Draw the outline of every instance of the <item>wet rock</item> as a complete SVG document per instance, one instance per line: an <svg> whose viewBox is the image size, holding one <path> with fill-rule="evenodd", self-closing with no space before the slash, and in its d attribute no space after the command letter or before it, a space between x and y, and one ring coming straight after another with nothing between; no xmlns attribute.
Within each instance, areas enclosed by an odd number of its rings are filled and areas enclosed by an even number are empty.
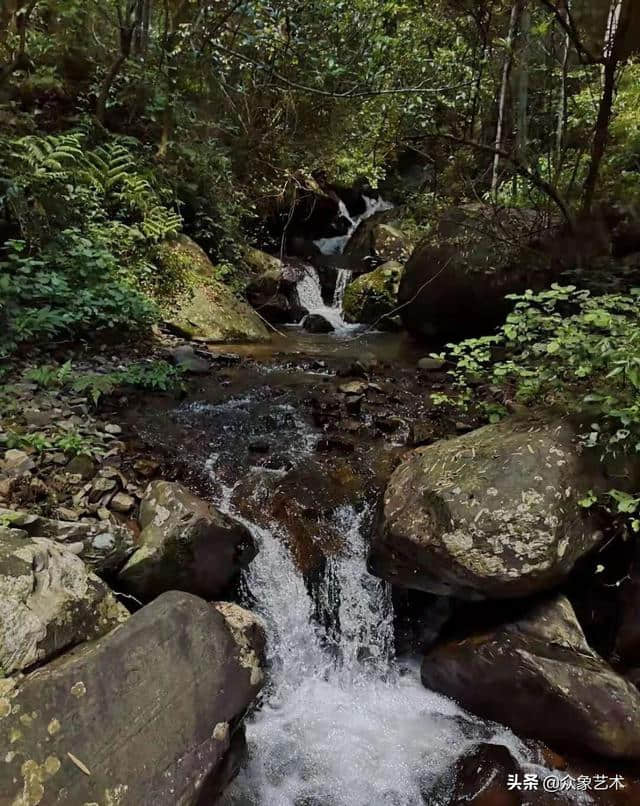
<svg viewBox="0 0 640 806"><path fill-rule="evenodd" d="M119 582L128 591L144 601L172 589L182 590L211 599L227 591L255 555L255 549L251 535L246 528L192 494L180 484L163 481L150 483L141 502L139 521L142 529L139 540L140 546L119 574Z"/></svg>
<svg viewBox="0 0 640 806"><path fill-rule="evenodd" d="M460 641L452 641L429 652L422 662L422 681L426 687L456 699L463 707L483 717L504 723L520 735L536 738L572 753L583 752L616 759L637 760L640 756L640 693L617 673L589 647L571 606L566 598L559 596L538 606L522 620Z"/></svg>
<svg viewBox="0 0 640 806"><path fill-rule="evenodd" d="M308 314L303 321L303 328L309 332L314 333L328 333L334 331L334 327L325 317L320 314Z"/></svg>
<svg viewBox="0 0 640 806"><path fill-rule="evenodd" d="M53 541L43 538L30 538L24 530L0 526L0 669L2 676L26 669L57 655L60 651L83 641L101 636L128 617L126 609L119 605L103 582L91 573L77 556Z"/></svg>
<svg viewBox="0 0 640 806"><path fill-rule="evenodd" d="M575 563L603 539L592 519L577 503L585 489L596 488L601 480L578 450L572 429L566 425L507 421L413 451L393 474L385 492L383 511L368 559L372 572L393 583L425 591L470 599L526 596L549 588L567 578Z"/></svg>
<svg viewBox="0 0 640 806"><path fill-rule="evenodd" d="M380 266L375 270L362 275L347 286L344 296L343 307L346 321L354 323L374 324L384 326L386 317L397 307L397 293L403 268L402 264L395 261L390 261Z"/></svg>
<svg viewBox="0 0 640 806"><path fill-rule="evenodd" d="M189 345L181 345L169 351L169 354L174 364L185 372L193 374L209 374L211 368L209 362L204 358L197 355L193 347Z"/></svg>
<svg viewBox="0 0 640 806"><path fill-rule="evenodd" d="M195 804L202 788L225 784L234 769L226 757L242 725L241 719L262 686L264 630L251 613L231 604L212 605L187 594L171 591L136 613L125 624L105 637L62 658L18 683L0 680L0 731L13 739L0 771L0 803L23 803L23 792L31 793L29 803L110 804L150 804L168 806Z"/></svg>
<svg viewBox="0 0 640 806"><path fill-rule="evenodd" d="M409 257L413 249L413 244L409 237L390 221L395 215L394 210L387 213L379 214L361 223L348 244L345 253L350 257L350 265L365 264L373 260L378 263L397 261L403 264Z"/></svg>
<svg viewBox="0 0 640 806"><path fill-rule="evenodd" d="M437 802L451 806L462 806L462 804L475 804L475 806L522 806L522 794L516 791L509 791L507 787L508 776L517 775L522 779L523 772L520 766L507 747L483 742L471 746L445 775L437 788Z"/></svg>

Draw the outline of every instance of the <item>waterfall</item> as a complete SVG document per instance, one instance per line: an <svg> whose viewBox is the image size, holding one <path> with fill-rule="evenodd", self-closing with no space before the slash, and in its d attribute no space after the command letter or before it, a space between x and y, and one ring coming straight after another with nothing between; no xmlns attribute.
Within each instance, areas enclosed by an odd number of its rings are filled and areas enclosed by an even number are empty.
<svg viewBox="0 0 640 806"><path fill-rule="evenodd" d="M305 265L303 275L297 283L297 288L300 304L312 314L320 314L331 323L335 331L344 334L357 327L346 323L342 316L342 298L351 273L341 269L338 274L338 282L342 284L340 291L337 284L332 307L323 302L320 279L316 268L310 265Z"/></svg>
<svg viewBox="0 0 640 806"><path fill-rule="evenodd" d="M338 204L340 217L346 219L349 225L347 232L343 235L318 239L313 242L324 255L335 255L342 254L347 244L357 228L360 222L383 210L391 209L394 206L380 197L374 198L365 195L361 196L365 203L365 209L363 213L352 218L344 202L341 199Z"/></svg>
<svg viewBox="0 0 640 806"><path fill-rule="evenodd" d="M337 276L333 302L333 306L338 309L342 310L344 294L347 286L351 280L352 276L352 271L345 269L339 269Z"/></svg>
<svg viewBox="0 0 640 806"><path fill-rule="evenodd" d="M458 757L480 740L506 745L527 770L538 770L531 762L531 752L507 729L472 717L451 701L421 686L418 669L400 666L393 657L393 616L389 586L366 573L364 535L372 514L344 506L334 516L345 540L341 553L328 559L328 568L314 602L286 546L288 534L279 523L263 528L239 518L252 532L260 550L244 579L246 601L265 621L269 639L270 683L262 706L247 723L249 762L221 799L223 806L405 806L419 806L436 802L430 794L451 782L450 770ZM231 504L231 491L226 491L226 511L238 517Z"/></svg>

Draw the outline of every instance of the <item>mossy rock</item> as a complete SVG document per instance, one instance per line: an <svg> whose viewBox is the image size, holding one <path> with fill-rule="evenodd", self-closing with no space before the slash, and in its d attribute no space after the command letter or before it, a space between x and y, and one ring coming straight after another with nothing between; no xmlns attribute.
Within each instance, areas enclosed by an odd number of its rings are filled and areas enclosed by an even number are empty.
<svg viewBox="0 0 640 806"><path fill-rule="evenodd" d="M263 322L247 303L237 298L232 291L215 277L215 268L203 250L189 238L183 236L176 240L163 243L158 247L156 259L161 269L181 273L187 280L184 291L174 303L173 308L166 318L166 323L174 332L191 339L213 343L236 342L257 342L269 340L270 334Z"/></svg>
<svg viewBox="0 0 640 806"><path fill-rule="evenodd" d="M360 276L350 284L345 291L343 303L345 320L349 322L371 324L377 323L394 310L397 305L396 299L403 268L401 264L395 261L390 261L380 266L374 271Z"/></svg>

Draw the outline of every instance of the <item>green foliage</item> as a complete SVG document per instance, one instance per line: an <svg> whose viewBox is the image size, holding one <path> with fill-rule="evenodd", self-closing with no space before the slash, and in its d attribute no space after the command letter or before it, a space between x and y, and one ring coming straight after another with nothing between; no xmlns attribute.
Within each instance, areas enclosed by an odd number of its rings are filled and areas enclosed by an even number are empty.
<svg viewBox="0 0 640 806"><path fill-rule="evenodd" d="M584 445L611 456L640 454L640 289L633 289L629 295L615 294L592 296L589 291L568 287L553 286L550 290L536 294L530 291L515 297L516 307L496 334L448 345L447 356L454 366L450 373L456 391L454 395L431 399L438 404L452 404L462 407L478 404L477 385L482 384L499 393L504 401L511 400L526 406L539 406L569 412L582 424ZM604 505L616 513L630 517L631 529L640 530L640 498L615 489L609 492ZM482 401L478 403L493 422L507 411L500 401ZM599 500L589 491L580 503L589 508Z"/></svg>
<svg viewBox="0 0 640 806"><path fill-rule="evenodd" d="M25 373L25 379L33 382L46 389L57 388L70 388L74 393L88 397L96 406L103 396L107 396L124 387L131 387L147 391L174 392L181 390L184 385L183 370L162 360L130 364L122 369L109 372L76 373L70 361L58 367L47 365L34 368Z"/></svg>
<svg viewBox="0 0 640 806"><path fill-rule="evenodd" d="M448 345L448 356L455 366L451 373L460 402L469 402L473 397L472 386L481 381L503 390L503 395L525 405L543 405L572 411L593 424L585 438L588 445L597 446L606 451L640 451L640 289L634 289L630 295L614 294L593 296L587 291L569 287L553 286L550 290L536 294L530 291L515 297L516 307L496 334Z"/></svg>

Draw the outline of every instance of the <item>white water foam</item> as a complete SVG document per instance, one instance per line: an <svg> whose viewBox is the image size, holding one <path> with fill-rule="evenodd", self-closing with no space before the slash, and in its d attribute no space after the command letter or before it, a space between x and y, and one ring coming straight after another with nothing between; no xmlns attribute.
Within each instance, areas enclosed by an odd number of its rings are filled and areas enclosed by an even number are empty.
<svg viewBox="0 0 640 806"><path fill-rule="evenodd" d="M366 573L363 528L370 514L343 507L336 515L344 540L342 552L330 560L316 602L312 598L286 546L287 535L278 524L265 529L239 518L253 533L260 550L244 580L247 604L261 615L267 626L270 681L263 706L248 722L249 763L222 798L223 806L419 806L440 803L434 787L447 780L452 763L479 740L505 745L527 770L536 771L530 750L506 728L477 720L446 698L422 687L417 669L403 668L393 659L392 610L389 587ZM232 490L227 490L221 505L233 516Z"/></svg>
<svg viewBox="0 0 640 806"><path fill-rule="evenodd" d="M329 321L337 333L345 334L359 327L358 325L352 325L345 322L342 315L342 297L348 281L345 276L351 273L343 271L343 278L344 286L340 292L334 296L334 305L328 306L323 300L320 280L316 268L310 265L305 265L303 274L297 285L298 296L302 307L306 308L310 314L319 314Z"/></svg>
<svg viewBox="0 0 640 806"><path fill-rule="evenodd" d="M362 197L365 203L365 211L359 215L352 217L343 201L339 201L339 209L340 217L346 219L349 225L347 231L344 235L325 238L315 240L314 243L323 255L338 255L343 253L346 246L352 236L360 223L378 212L390 209L394 206L380 197L375 198L364 195Z"/></svg>

